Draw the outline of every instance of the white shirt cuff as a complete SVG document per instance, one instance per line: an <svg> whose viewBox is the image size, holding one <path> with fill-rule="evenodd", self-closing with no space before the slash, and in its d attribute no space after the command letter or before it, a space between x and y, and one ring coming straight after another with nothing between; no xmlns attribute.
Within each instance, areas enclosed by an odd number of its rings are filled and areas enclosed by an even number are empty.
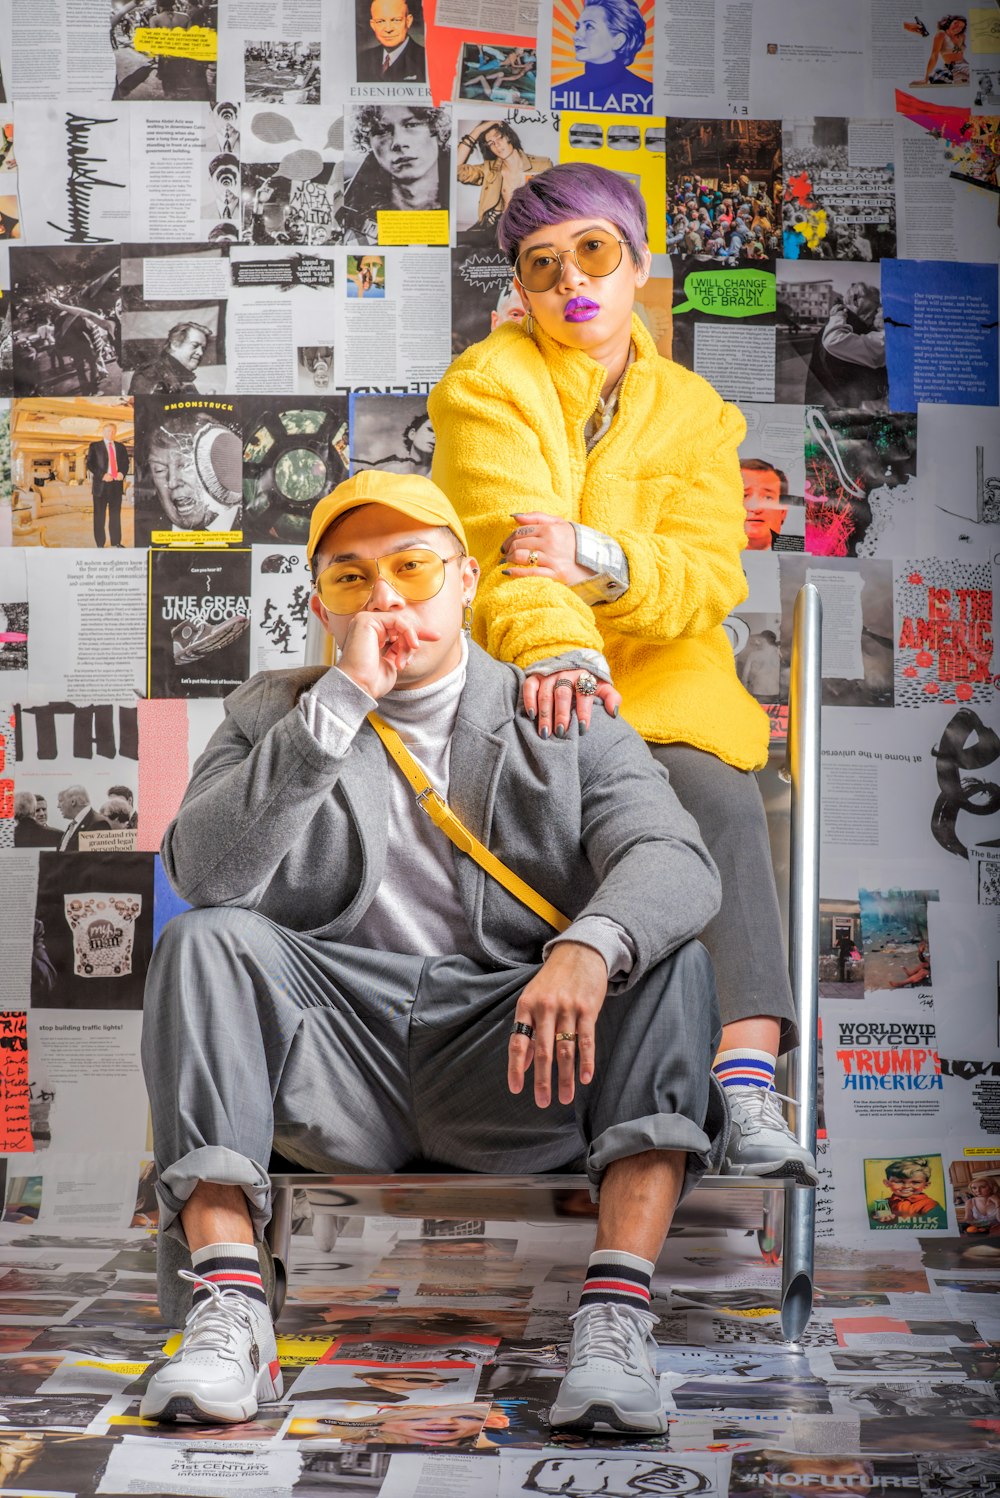
<svg viewBox="0 0 1000 1498"><path fill-rule="evenodd" d="M630 974L636 959L636 950L633 940L625 930L610 918L600 915L582 916L570 925L567 930L546 943L542 953L544 961L557 943L570 941L588 946L598 952L608 966L609 988L619 988Z"/></svg>
<svg viewBox="0 0 1000 1498"><path fill-rule="evenodd" d="M336 757L343 757L350 748L357 733L369 712L377 708L377 701L334 665L316 682L312 690L299 698L299 709L310 732L324 751Z"/></svg>

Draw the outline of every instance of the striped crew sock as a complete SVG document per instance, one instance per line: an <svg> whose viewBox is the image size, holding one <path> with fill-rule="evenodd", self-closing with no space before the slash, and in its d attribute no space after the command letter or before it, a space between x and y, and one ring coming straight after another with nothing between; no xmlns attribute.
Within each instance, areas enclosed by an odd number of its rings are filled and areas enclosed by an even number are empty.
<svg viewBox="0 0 1000 1498"><path fill-rule="evenodd" d="M718 1052L712 1071L724 1088L740 1086L755 1086L774 1091L774 1079L776 1058L769 1053L748 1048L737 1048Z"/></svg>
<svg viewBox="0 0 1000 1498"><path fill-rule="evenodd" d="M580 1299L580 1309L600 1303L608 1303L648 1312L650 1308L650 1282L654 1267L653 1263L631 1253L615 1250L600 1250L592 1253L588 1263L587 1275Z"/></svg>
<svg viewBox="0 0 1000 1498"><path fill-rule="evenodd" d="M195 1272L221 1289L234 1289L267 1306L267 1299L263 1286L256 1247L234 1243L216 1243L192 1252L192 1266ZM197 1304L209 1298L209 1292L202 1286L194 1285L193 1303Z"/></svg>

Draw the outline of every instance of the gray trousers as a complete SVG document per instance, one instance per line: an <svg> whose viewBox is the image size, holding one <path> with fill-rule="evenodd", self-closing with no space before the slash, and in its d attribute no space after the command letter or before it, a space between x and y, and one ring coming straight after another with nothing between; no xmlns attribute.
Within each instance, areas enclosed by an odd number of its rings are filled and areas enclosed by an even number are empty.
<svg viewBox="0 0 1000 1498"><path fill-rule="evenodd" d="M798 1034L770 850L765 808L755 774L732 767L714 755L684 743L648 745L655 758L667 769L673 789L682 805L697 821L702 837L718 869L722 886L722 907L700 936L713 961L722 1024L760 1015L777 1017L782 1023L782 1051L798 1046Z"/></svg>
<svg viewBox="0 0 1000 1498"><path fill-rule="evenodd" d="M268 1163L272 1148L311 1171L389 1174L418 1157L476 1173L544 1173L581 1160L595 1190L613 1160L651 1149L687 1151L686 1190L718 1163L725 1141L725 1103L709 1068L721 1033L710 961L699 943L690 941L623 995L609 995L597 1022L595 1076L570 1105L535 1106L530 1084L515 1097L505 1081L509 1036L517 999L537 965L493 973L460 956L423 959L334 944L280 927L254 912L230 907L192 910L167 923L154 952L146 987L141 1057L151 1102L162 1230L184 1242L177 1215L199 1180L242 1186L259 1237L270 1213Z"/></svg>

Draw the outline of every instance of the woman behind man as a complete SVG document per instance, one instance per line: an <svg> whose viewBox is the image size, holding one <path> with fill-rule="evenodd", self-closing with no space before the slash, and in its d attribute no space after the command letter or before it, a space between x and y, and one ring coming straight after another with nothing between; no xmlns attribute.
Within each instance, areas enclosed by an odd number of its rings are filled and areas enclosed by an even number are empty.
<svg viewBox="0 0 1000 1498"><path fill-rule="evenodd" d="M817 1180L813 1156L796 1143L775 1100L772 1074L779 1049L795 1043L795 1027L762 800L753 772L767 762L767 717L740 684L722 622L748 591L738 555L745 545L743 491L736 451L746 429L742 416L702 379L659 355L632 306L650 271L644 201L627 179L594 165L566 164L542 174L514 192L499 226L499 241L515 268L515 282L528 315L522 324L505 324L456 359L428 401L438 438L432 476L458 507L483 570L475 627L478 640L495 655L530 672L524 699L542 737L567 735L574 710L584 733L595 695L609 712L622 708L666 770L682 803L695 816L723 879L723 910L701 936L713 957L725 1030L714 1069L730 1100L732 1128L726 1168L737 1174Z"/></svg>

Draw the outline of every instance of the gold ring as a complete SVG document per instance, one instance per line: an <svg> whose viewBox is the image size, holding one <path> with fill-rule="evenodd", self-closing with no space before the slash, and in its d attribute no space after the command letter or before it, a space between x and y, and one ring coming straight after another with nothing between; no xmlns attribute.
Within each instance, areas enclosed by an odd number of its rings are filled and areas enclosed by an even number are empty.
<svg viewBox="0 0 1000 1498"><path fill-rule="evenodd" d="M567 1041L576 1042L577 1038L577 1032L557 1032L555 1036L555 1041Z"/></svg>
<svg viewBox="0 0 1000 1498"><path fill-rule="evenodd" d="M527 566L534 567L538 565L538 554L537 550L530 550L528 554L527 562Z"/></svg>

